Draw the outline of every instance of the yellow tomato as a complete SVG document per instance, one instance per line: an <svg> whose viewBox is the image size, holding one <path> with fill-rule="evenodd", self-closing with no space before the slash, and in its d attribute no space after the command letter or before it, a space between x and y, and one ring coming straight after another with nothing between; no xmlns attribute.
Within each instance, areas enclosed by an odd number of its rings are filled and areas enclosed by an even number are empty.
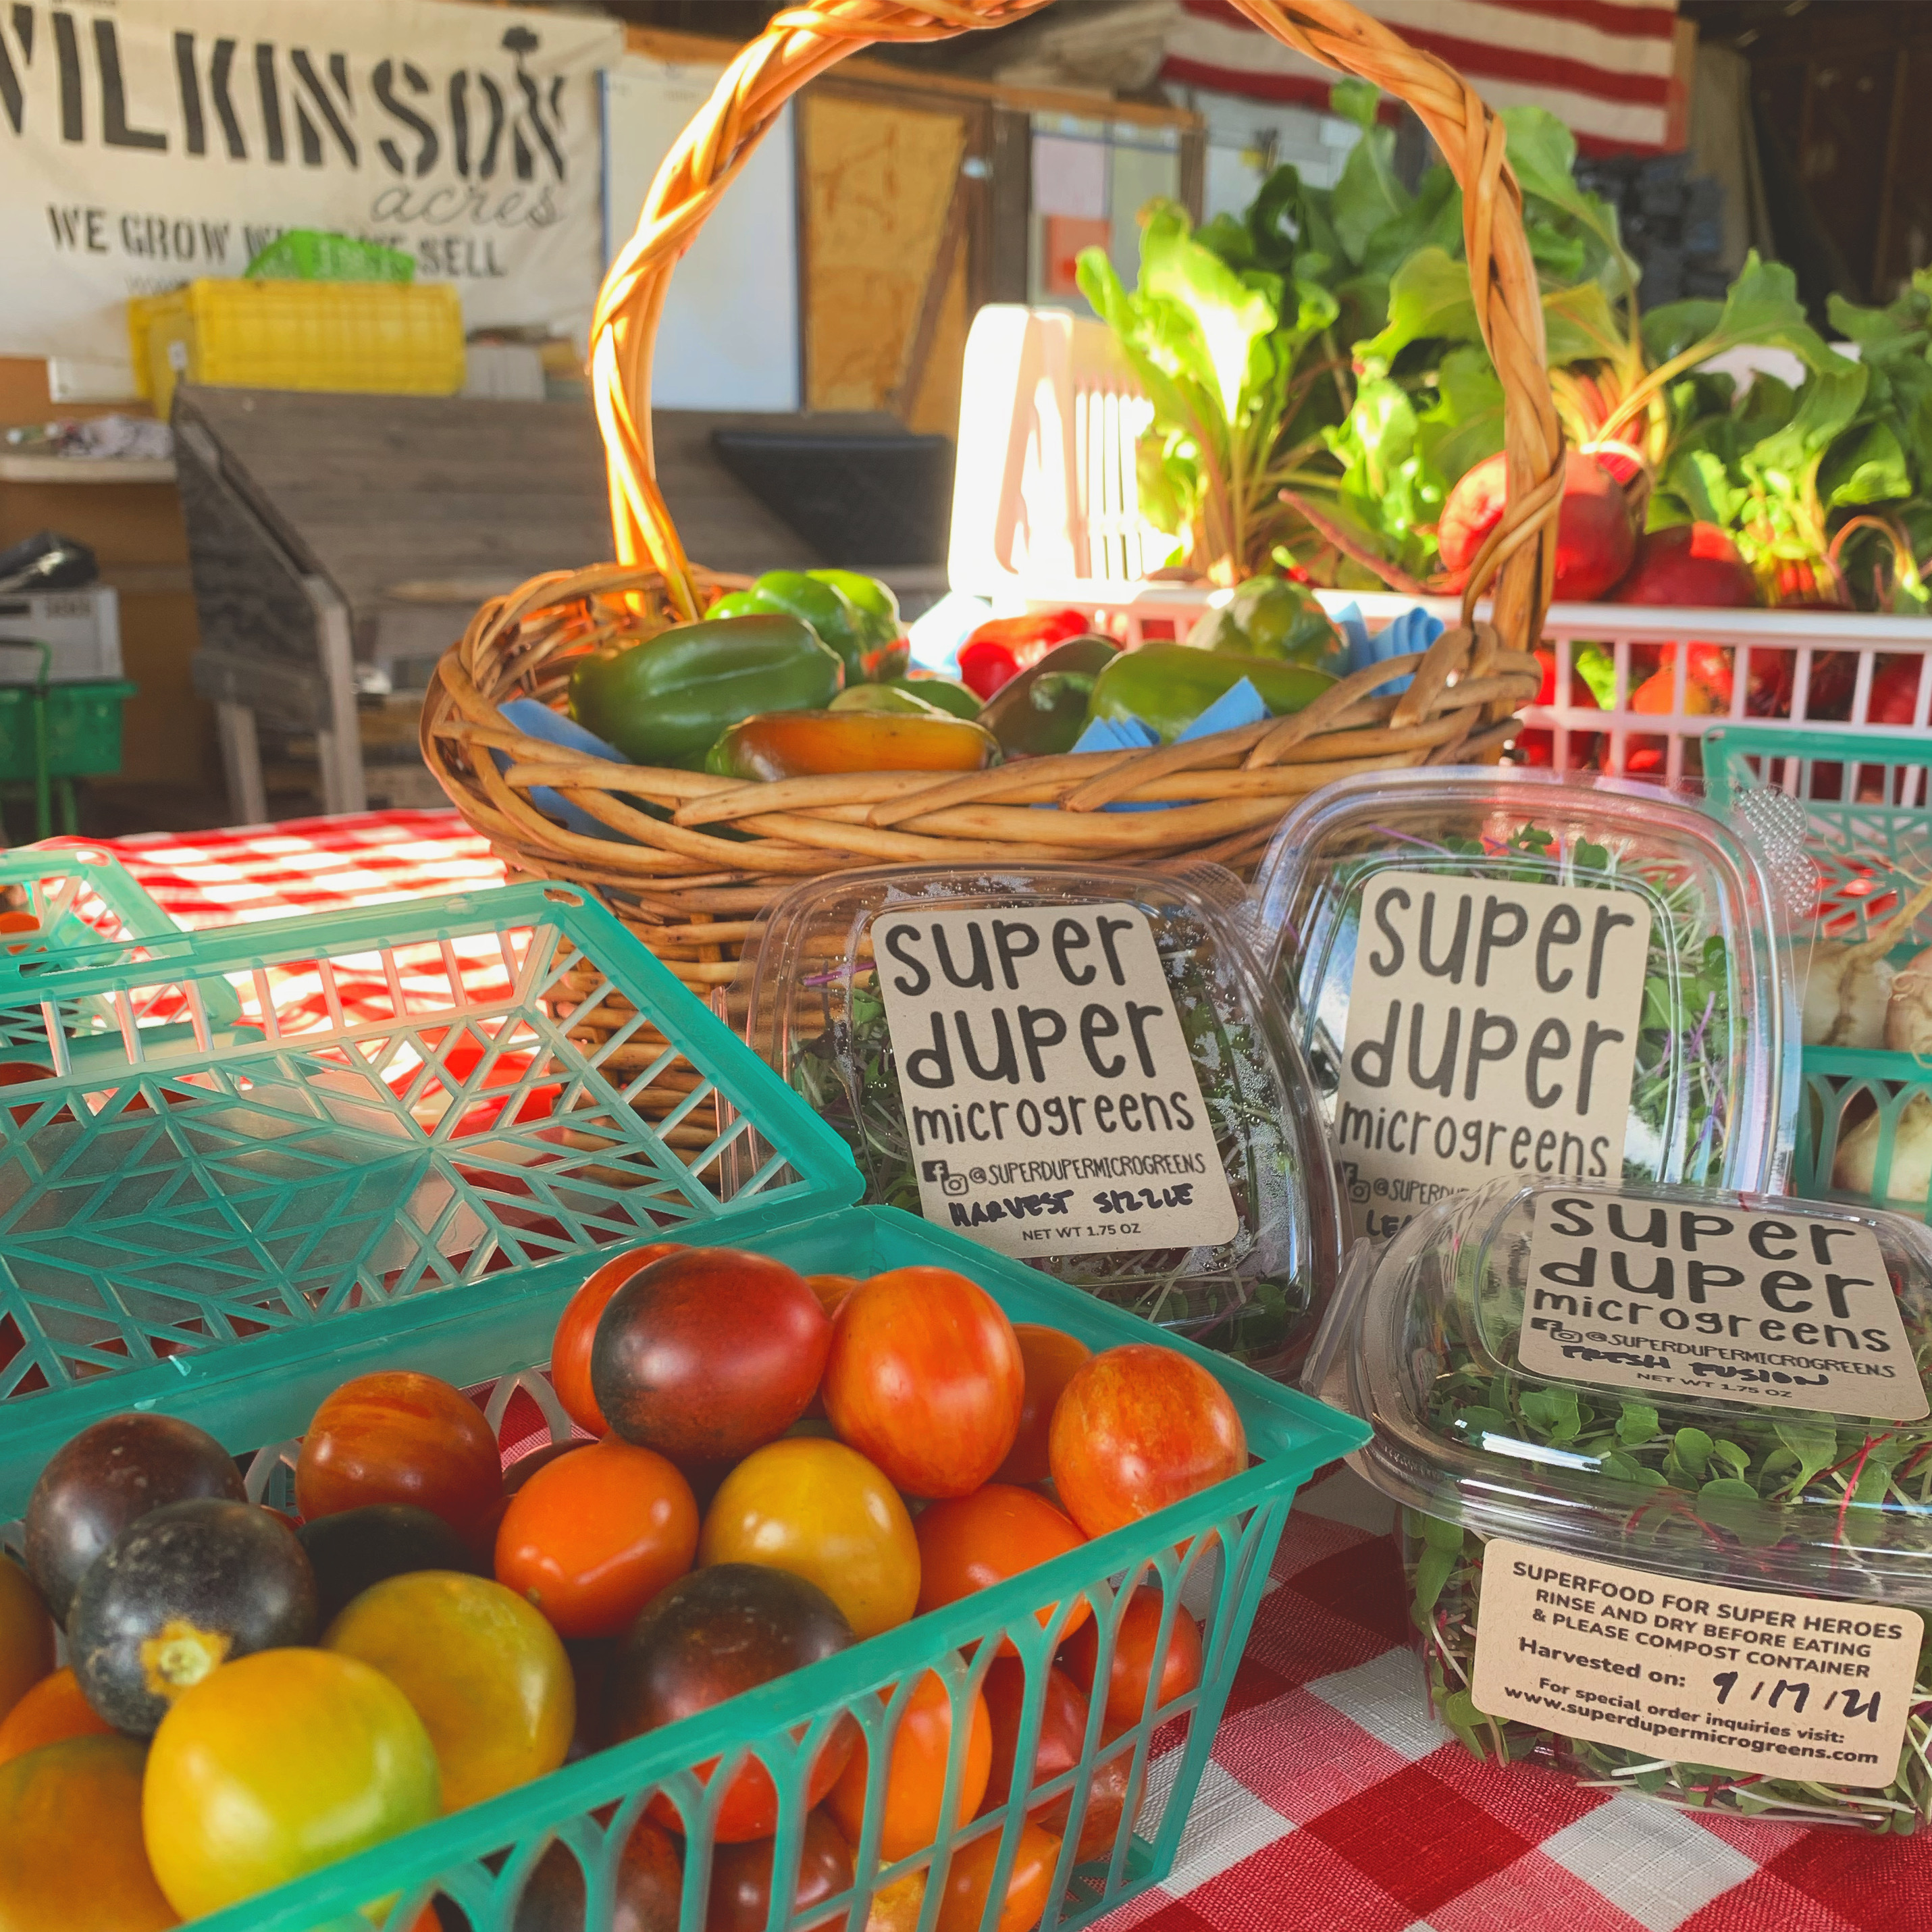
<svg viewBox="0 0 1932 1932"><path fill-rule="evenodd" d="M443 1808L453 1811L544 1774L563 1762L574 1726L574 1686L568 1656L554 1630L538 1610L499 1582L451 1571L420 1571L391 1578L362 1592L338 1616L322 1639L324 1649L356 1658L381 1672L402 1690L427 1729L440 1765Z"/></svg>
<svg viewBox="0 0 1932 1932"><path fill-rule="evenodd" d="M705 1519L698 1545L698 1563L749 1562L783 1569L814 1583L834 1600L860 1640L903 1623L913 1615L920 1594L920 1558L911 1520L901 1498L878 1468L859 1453L836 1442L800 1437L772 1443L748 1456L725 1478Z"/></svg>
<svg viewBox="0 0 1932 1932"><path fill-rule="evenodd" d="M157 1880L176 1911L190 1918L229 1906L434 1820L440 1808L436 1756L425 1730L400 1689L356 1659L311 1648L286 1648L259 1652L217 1669L182 1695L169 1709L152 1741L142 1790L143 1837Z"/></svg>

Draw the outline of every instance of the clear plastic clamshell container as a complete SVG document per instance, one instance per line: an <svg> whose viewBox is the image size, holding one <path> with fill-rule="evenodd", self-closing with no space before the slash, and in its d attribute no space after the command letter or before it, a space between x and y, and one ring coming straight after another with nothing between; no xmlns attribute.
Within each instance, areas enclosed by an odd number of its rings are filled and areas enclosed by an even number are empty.
<svg viewBox="0 0 1932 1932"><path fill-rule="evenodd" d="M776 904L749 944L729 1000L734 1024L850 1144L866 1180L866 1201L906 1208L1267 1372L1286 1376L1304 1352L1339 1274L1342 1243L1338 1192L1309 1076L1245 943L1240 884L1221 868L1203 866L1173 876L1135 868L1045 865L1021 868L886 868L838 874L800 886Z"/></svg>
<svg viewBox="0 0 1932 1932"><path fill-rule="evenodd" d="M1786 883L1750 832L1658 788L1615 779L1474 768L1367 774L1323 788L1283 820L1256 884L1268 974L1317 1082L1342 1186L1348 1235L1389 1237L1424 1207L1498 1178L1643 1181L1775 1190L1790 1165L1799 1082Z"/></svg>
<svg viewBox="0 0 1932 1932"><path fill-rule="evenodd" d="M1714 1190L1502 1181L1424 1210L1390 1240L1360 1243L1306 1366L1305 1385L1372 1424L1372 1441L1352 1460L1378 1489L1402 1506L1412 1611L1435 1710L1478 1755L1503 1762L1535 1758L1598 1786L1642 1792L1695 1808L1908 1832L1932 1814L1932 1652L1922 1612L1932 1611L1932 1232L1880 1211Z"/></svg>

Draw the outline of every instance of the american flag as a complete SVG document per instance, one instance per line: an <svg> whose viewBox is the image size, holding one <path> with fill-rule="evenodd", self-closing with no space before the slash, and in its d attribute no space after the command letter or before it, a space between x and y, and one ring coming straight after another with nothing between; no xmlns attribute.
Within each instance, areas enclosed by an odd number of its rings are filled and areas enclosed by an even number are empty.
<svg viewBox="0 0 1932 1932"><path fill-rule="evenodd" d="M1363 10L1460 70L1495 109L1526 103L1544 106L1572 129L1584 153L1658 152L1666 146L1670 122L1677 0L1356 0ZM1265 34L1222 0L1182 0L1183 16L1168 33L1162 79L1266 100L1324 104L1336 74Z"/></svg>

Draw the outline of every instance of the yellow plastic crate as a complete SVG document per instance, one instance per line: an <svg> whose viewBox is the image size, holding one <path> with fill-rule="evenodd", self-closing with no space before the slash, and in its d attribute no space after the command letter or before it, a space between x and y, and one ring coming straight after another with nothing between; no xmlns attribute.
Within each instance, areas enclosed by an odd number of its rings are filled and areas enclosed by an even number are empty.
<svg viewBox="0 0 1932 1932"><path fill-rule="evenodd" d="M177 380L236 386L350 392L446 394L461 389L466 374L460 297L449 284L336 283L237 279L200 279L163 296L130 299L128 318L133 363L141 392L166 420Z"/></svg>

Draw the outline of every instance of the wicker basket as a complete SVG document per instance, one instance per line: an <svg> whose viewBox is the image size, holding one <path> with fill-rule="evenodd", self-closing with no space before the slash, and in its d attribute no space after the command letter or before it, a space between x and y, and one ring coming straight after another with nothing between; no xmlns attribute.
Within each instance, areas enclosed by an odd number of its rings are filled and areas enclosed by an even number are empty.
<svg viewBox="0 0 1932 1932"><path fill-rule="evenodd" d="M868 44L932 40L1026 16L1046 0L820 0L782 13L736 58L654 180L636 232L606 278L594 323L592 381L608 456L618 564L542 576L484 605L436 669L422 716L424 757L457 806L519 875L566 879L592 888L687 983L701 988L725 981L755 916L800 877L880 862L992 863L1090 859L1250 860L1292 800L1346 773L1496 757L1539 677L1530 650L1550 596L1562 441L1545 373L1543 313L1501 124L1456 72L1340 0L1234 0L1257 25L1319 62L1371 81L1414 107L1465 188L1465 234L1477 315L1504 388L1509 507L1468 578L1462 622L1420 656L1389 660L1344 680L1301 714L1146 752L1064 754L962 776L881 772L752 784L702 773L624 766L563 750L510 725L498 706L521 697L560 706L574 661L607 638L644 632L700 615L722 582L688 562L656 480L649 406L653 339L671 271L786 100L801 86ZM533 788L550 788L622 838L568 831L530 802ZM1105 812L1114 801L1186 801L1159 812ZM1405 669L1418 674L1399 698L1370 694ZM1493 590L1494 626L1470 619L1478 596Z"/></svg>

